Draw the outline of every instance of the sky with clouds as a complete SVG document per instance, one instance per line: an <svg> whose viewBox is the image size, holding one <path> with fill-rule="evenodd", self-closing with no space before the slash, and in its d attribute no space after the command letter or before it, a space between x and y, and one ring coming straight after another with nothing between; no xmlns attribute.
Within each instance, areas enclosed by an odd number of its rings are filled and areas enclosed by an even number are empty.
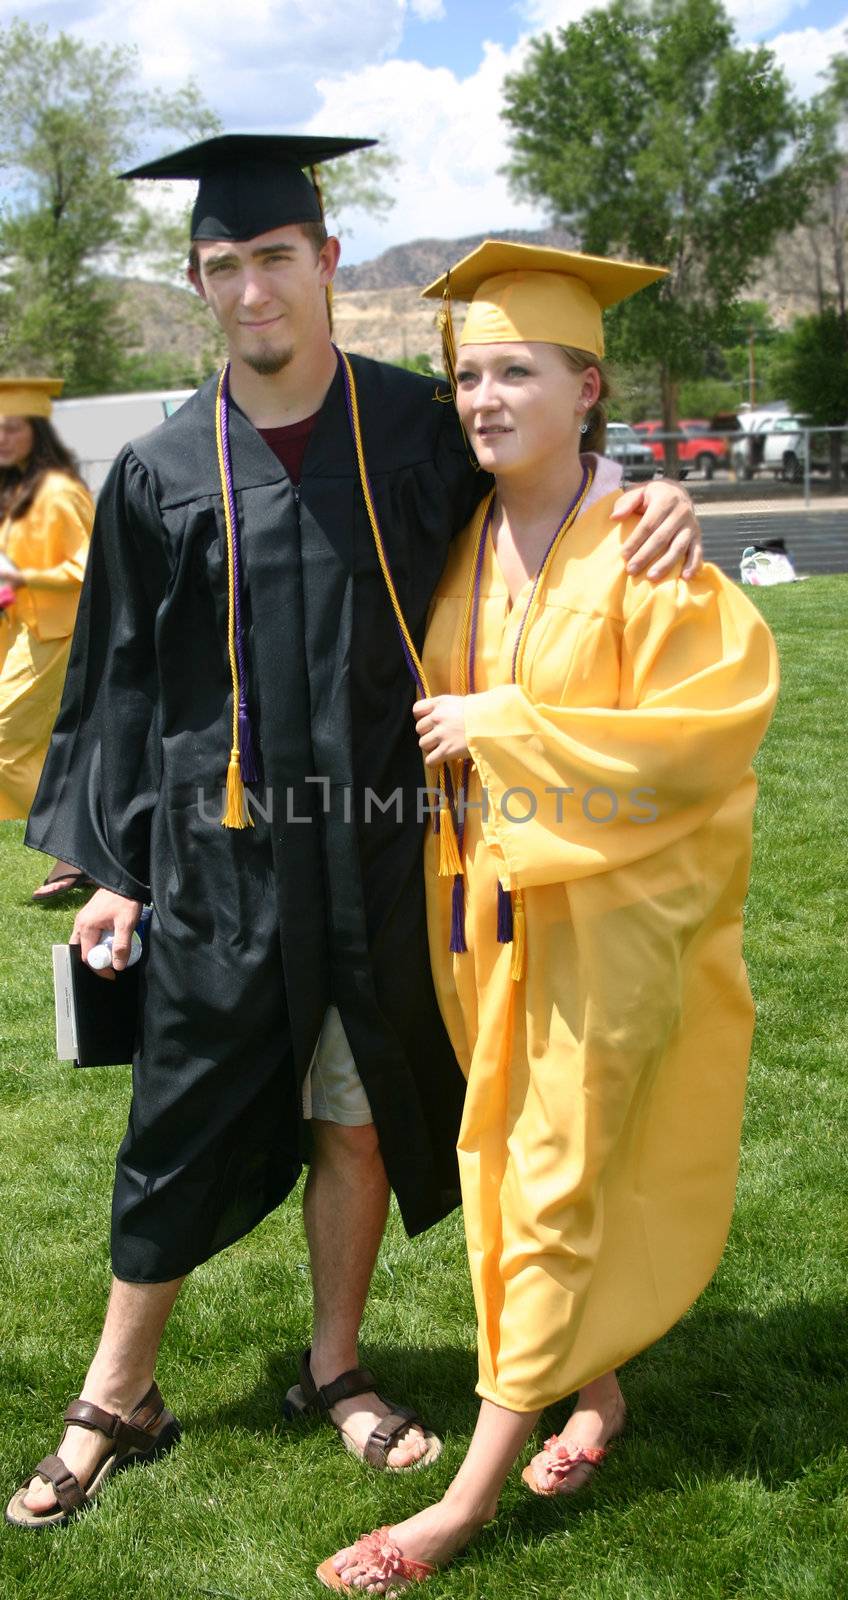
<svg viewBox="0 0 848 1600"><path fill-rule="evenodd" d="M480 231L540 225L543 213L513 201L498 170L508 155L499 110L504 75L521 67L531 35L576 20L599 0L487 0L482 4L453 0L358 0L344 9L338 0L48 0L0 0L0 22L16 17L72 33L86 41L136 44L145 81L167 87L193 76L229 131L282 130L386 136L400 163L393 185L396 203L388 218L379 222L353 212L345 219L344 259L366 260L387 246L423 236L453 237ZM741 41L767 41L798 93L806 97L820 87L818 75L832 54L848 48L848 0L725 0Z"/></svg>

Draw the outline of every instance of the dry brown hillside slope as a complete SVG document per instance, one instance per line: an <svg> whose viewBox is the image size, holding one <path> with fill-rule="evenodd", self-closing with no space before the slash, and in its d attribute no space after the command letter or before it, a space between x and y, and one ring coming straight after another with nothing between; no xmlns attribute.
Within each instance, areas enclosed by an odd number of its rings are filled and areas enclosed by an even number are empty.
<svg viewBox="0 0 848 1600"><path fill-rule="evenodd" d="M450 263L475 248L487 235L480 234L457 240L423 240L391 248L370 262L339 269L334 296L334 325L337 342L347 350L388 361L409 360L426 353L437 366L441 363L434 304L420 300L419 288L439 275ZM177 355L197 363L198 369L213 368L222 351L210 314L189 290L138 280L124 281L122 310L127 352L152 358ZM550 229L537 232L502 232L496 236L521 242L567 246L570 241L563 229Z"/></svg>
<svg viewBox="0 0 848 1600"><path fill-rule="evenodd" d="M342 348L383 360L404 362L426 353L437 368L442 363L433 303L420 300L419 288L438 276L449 264L473 250L487 235L481 234L454 240L424 239L390 248L371 261L339 269L334 300L335 337ZM216 365L224 350L210 314L189 290L138 280L124 281L122 310L127 352L151 358L177 355L195 368L198 379ZM785 325L793 315L818 309L794 284L789 291L784 280L794 241L788 240L779 258L767 263L749 295L765 300L779 325ZM535 232L503 231L496 237L567 248L572 241L565 229L552 228Z"/></svg>

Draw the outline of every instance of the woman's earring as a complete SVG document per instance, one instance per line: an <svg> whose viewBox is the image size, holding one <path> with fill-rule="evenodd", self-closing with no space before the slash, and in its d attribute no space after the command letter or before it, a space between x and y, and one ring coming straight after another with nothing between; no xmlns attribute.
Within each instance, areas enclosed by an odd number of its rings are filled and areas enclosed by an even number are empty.
<svg viewBox="0 0 848 1600"><path fill-rule="evenodd" d="M580 426L579 430L582 436L588 432L589 426L588 422L584 419Z"/></svg>

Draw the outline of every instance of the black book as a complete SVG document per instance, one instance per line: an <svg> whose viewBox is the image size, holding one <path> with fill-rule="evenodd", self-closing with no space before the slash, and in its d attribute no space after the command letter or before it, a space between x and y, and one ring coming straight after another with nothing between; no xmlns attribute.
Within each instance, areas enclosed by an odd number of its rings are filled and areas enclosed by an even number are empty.
<svg viewBox="0 0 848 1600"><path fill-rule="evenodd" d="M103 979L83 962L80 945L52 945L56 1026L56 1046L58 1059L72 1061L79 1067L129 1064L132 1060L136 1041L140 994L140 962L124 970L111 981Z"/></svg>

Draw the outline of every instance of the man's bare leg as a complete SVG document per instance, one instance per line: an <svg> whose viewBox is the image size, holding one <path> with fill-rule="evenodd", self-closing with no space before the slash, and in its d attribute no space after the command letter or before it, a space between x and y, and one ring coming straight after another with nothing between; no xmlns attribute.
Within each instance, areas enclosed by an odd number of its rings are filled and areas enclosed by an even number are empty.
<svg viewBox="0 0 848 1600"><path fill-rule="evenodd" d="M127 1419L151 1386L161 1336L184 1279L154 1284L135 1284L113 1279L103 1332L80 1397ZM98 1461L102 1459L106 1443L104 1434L72 1426L67 1428L57 1452L84 1487L89 1480ZM40 1477L34 1480L24 1502L33 1511L50 1510L56 1502L52 1486Z"/></svg>
<svg viewBox="0 0 848 1600"><path fill-rule="evenodd" d="M304 1197L304 1217L311 1262L314 1311L311 1365L312 1378L319 1387L358 1365L357 1342L360 1323L388 1212L389 1186L374 1126L351 1127L316 1119L312 1120L313 1154ZM373 1429L389 1409L374 1395L362 1395L333 1407L333 1417L362 1449ZM411 1464L423 1454L427 1444L418 1428L410 1430L389 1454L389 1464L400 1467ZM340 1218L343 1222L344 1249L339 1250Z"/></svg>

